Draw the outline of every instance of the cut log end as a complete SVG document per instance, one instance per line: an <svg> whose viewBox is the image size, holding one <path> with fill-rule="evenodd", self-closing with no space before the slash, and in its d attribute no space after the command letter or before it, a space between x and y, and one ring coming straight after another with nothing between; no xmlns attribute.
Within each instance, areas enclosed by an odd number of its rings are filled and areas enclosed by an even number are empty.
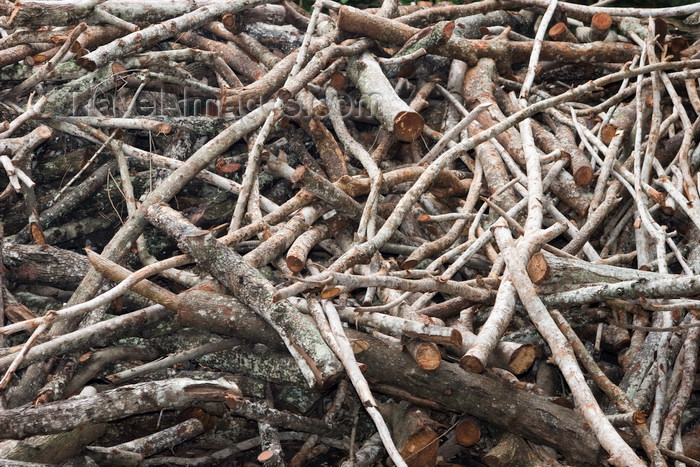
<svg viewBox="0 0 700 467"><path fill-rule="evenodd" d="M306 171L306 167L302 165L299 165L294 171L290 178L290 181L295 184L297 183L303 178Z"/></svg>
<svg viewBox="0 0 700 467"><path fill-rule="evenodd" d="M614 138L617 131L617 126L611 123L607 123L609 124L604 125L601 131L601 139L605 145L609 145L613 138Z"/></svg>
<svg viewBox="0 0 700 467"><path fill-rule="evenodd" d="M678 54L687 48L688 48L689 44L686 38L681 36L671 37L667 42L669 49L673 54Z"/></svg>
<svg viewBox="0 0 700 467"><path fill-rule="evenodd" d="M560 21L549 29L548 34L552 39L558 41L566 38L567 33L570 33L565 23Z"/></svg>
<svg viewBox="0 0 700 467"><path fill-rule="evenodd" d="M576 186L581 187L585 187L589 186L592 182L594 173L591 167L581 167L575 171L574 175L574 179Z"/></svg>
<svg viewBox="0 0 700 467"><path fill-rule="evenodd" d="M286 263L289 268L292 272L300 272L304 269L305 265L304 260L294 256L289 255L286 259Z"/></svg>
<svg viewBox="0 0 700 467"><path fill-rule="evenodd" d="M647 415L644 411L642 411L636 410L638 411L634 411L633 418L635 422L635 423L640 424L646 423Z"/></svg>
<svg viewBox="0 0 700 467"><path fill-rule="evenodd" d="M412 350L412 354L416 362L421 369L428 371L436 370L441 365L441 355L439 349L435 344L426 342L421 342L416 344Z"/></svg>
<svg viewBox="0 0 700 467"><path fill-rule="evenodd" d="M333 286L325 286L320 295L322 299L329 299L337 297L340 293L341 291L339 287Z"/></svg>
<svg viewBox="0 0 700 467"><path fill-rule="evenodd" d="M404 270L407 270L415 268L419 263L420 261L413 259L409 257L409 258L404 261L401 266Z"/></svg>
<svg viewBox="0 0 700 467"><path fill-rule="evenodd" d="M31 61L31 63L27 63L27 64L32 65L36 65L44 63L50 59L52 57L47 54L40 54L42 53L32 56L31 60L27 60L27 62ZM31 57L27 57L28 59Z"/></svg>
<svg viewBox="0 0 700 467"><path fill-rule="evenodd" d="M233 27L236 22L236 18L235 15L231 14L226 14L222 16L221 21L224 26L224 27L229 28Z"/></svg>
<svg viewBox="0 0 700 467"><path fill-rule="evenodd" d="M545 257L543 253L539 252L533 255L529 261L527 267L527 271L529 276L533 283L537 284L549 278L550 270L549 266Z"/></svg>
<svg viewBox="0 0 700 467"><path fill-rule="evenodd" d="M347 78L342 73L335 71L331 76L330 81L330 85L337 91L341 91L345 86L347 82Z"/></svg>
<svg viewBox="0 0 700 467"><path fill-rule="evenodd" d="M666 196L662 193L657 190L651 188L647 190L647 192L653 199L657 204L661 205L662 209L666 204Z"/></svg>
<svg viewBox="0 0 700 467"><path fill-rule="evenodd" d="M418 113L410 111L403 111L398 113L394 119L393 133L400 141L407 142L414 141L421 133L423 129L424 123L423 117Z"/></svg>
<svg viewBox="0 0 700 467"><path fill-rule="evenodd" d="M608 31L612 25L612 17L607 13L597 13L592 17L591 24L592 28L598 31Z"/></svg>
<svg viewBox="0 0 700 467"><path fill-rule="evenodd" d="M477 358L471 355L465 354L460 360L460 367L467 371L471 373L483 373L485 369L485 365Z"/></svg>
<svg viewBox="0 0 700 467"><path fill-rule="evenodd" d="M524 344L512 354L508 367L509 371L516 375L521 375L528 371L532 366L536 358L536 349L534 345L530 344Z"/></svg>
<svg viewBox="0 0 700 467"><path fill-rule="evenodd" d="M462 334L457 329L453 329L450 334L450 343L455 346L457 347L461 347L463 342Z"/></svg>
<svg viewBox="0 0 700 467"><path fill-rule="evenodd" d="M551 27L548 33L552 40L557 41L567 42L571 42L575 43L579 41L574 34L569 30L565 22L560 22Z"/></svg>
<svg viewBox="0 0 700 467"><path fill-rule="evenodd" d="M94 72L97 68L97 64L92 60L84 56L79 58L78 57L77 63L78 61L78 65L90 72Z"/></svg>
<svg viewBox="0 0 700 467"><path fill-rule="evenodd" d="M350 342L353 353L354 354L356 355L366 351L370 349L370 345L367 341L358 339L351 339Z"/></svg>
<svg viewBox="0 0 700 467"><path fill-rule="evenodd" d="M35 133L38 137L45 140L46 139L50 138L52 134L52 132L51 128L45 125L40 125L40 126L36 128Z"/></svg>
<svg viewBox="0 0 700 467"><path fill-rule="evenodd" d="M474 419L468 418L463 418L462 420L458 421L455 427L455 437L458 444L464 447L470 447L475 445L481 440L482 433L478 423Z"/></svg>

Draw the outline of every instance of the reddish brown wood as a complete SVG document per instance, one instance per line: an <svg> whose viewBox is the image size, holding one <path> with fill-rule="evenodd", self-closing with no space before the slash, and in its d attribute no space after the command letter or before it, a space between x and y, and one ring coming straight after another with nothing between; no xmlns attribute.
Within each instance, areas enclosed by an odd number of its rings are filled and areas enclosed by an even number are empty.
<svg viewBox="0 0 700 467"><path fill-rule="evenodd" d="M549 37L556 41L573 42L578 42L578 41L572 32L568 28L565 22L559 22L550 28L548 32Z"/></svg>
<svg viewBox="0 0 700 467"><path fill-rule="evenodd" d="M595 31L596 37L605 37L610 29L612 25L612 18L609 14L602 12L594 14L591 20L591 28Z"/></svg>
<svg viewBox="0 0 700 467"><path fill-rule="evenodd" d="M539 252L533 255L529 261L527 265L527 271L529 276L533 283L537 284L547 279L549 275L549 266L545 257L543 253Z"/></svg>
<svg viewBox="0 0 700 467"><path fill-rule="evenodd" d="M480 423L475 418L466 416L468 417L462 417L457 423L454 429L457 442L462 446L467 447L476 445L482 439L482 431L480 427Z"/></svg>

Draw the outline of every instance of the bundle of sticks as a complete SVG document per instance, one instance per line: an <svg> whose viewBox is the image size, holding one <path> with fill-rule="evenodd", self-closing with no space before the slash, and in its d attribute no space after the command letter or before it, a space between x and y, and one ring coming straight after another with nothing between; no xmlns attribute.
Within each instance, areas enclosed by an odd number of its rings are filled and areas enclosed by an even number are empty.
<svg viewBox="0 0 700 467"><path fill-rule="evenodd" d="M465 465L477 459L487 465L700 465L697 380L700 295L700 93L699 4L655 9L603 7L544 0L483 0L468 4L400 5L394 0L366 9L320 0L307 11L292 3L257 0L92 1L4 0L0 2L0 162L3 166L0 327L0 462L73 465L228 465L255 461L267 465L374 465L390 459L396 466Z"/></svg>

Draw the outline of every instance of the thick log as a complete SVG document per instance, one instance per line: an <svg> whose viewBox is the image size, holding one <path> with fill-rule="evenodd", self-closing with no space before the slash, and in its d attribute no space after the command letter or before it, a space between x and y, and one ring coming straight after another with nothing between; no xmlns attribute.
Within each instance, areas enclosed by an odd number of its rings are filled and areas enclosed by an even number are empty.
<svg viewBox="0 0 700 467"><path fill-rule="evenodd" d="M380 410L391 426L393 435L398 449L409 467L416 467L433 466L437 463L438 441L438 423L431 419L426 410L413 406L407 402L403 401L397 404L386 404L380 406Z"/></svg>
<svg viewBox="0 0 700 467"><path fill-rule="evenodd" d="M258 270L253 268L236 253L218 241L210 234L194 226L178 212L164 205L153 205L147 210L149 219L152 223L177 239L179 246L197 260L198 264L220 281L244 303L250 307L270 324L282 338L290 353L294 356L310 386L320 388L327 387L340 377L342 366L326 345L315 326L305 318L285 300L274 302L273 297L276 290Z"/></svg>
<svg viewBox="0 0 700 467"><path fill-rule="evenodd" d="M226 399L240 396L240 392L235 384L221 380L204 382L183 378L170 380L142 383L122 387L91 396L61 401L39 406L28 406L10 410L0 411L0 438L22 439L32 435L58 433L85 425L122 419L135 414L170 409L183 409L202 401L223 403Z"/></svg>
<svg viewBox="0 0 700 467"><path fill-rule="evenodd" d="M490 355L487 362L489 366L506 369L516 375L521 375L530 369L535 362L536 354L535 346L531 344L526 344L504 341L499 341L496 347ZM463 341L458 351L453 352L460 357L460 366L472 372L481 373L485 369L479 360L467 354L469 350L476 341L477 336L459 324L455 328L460 331Z"/></svg>
<svg viewBox="0 0 700 467"><path fill-rule="evenodd" d="M49 24L55 26L68 26L84 19L89 24L102 22L104 17L95 11L96 7L128 22L158 22L189 13L198 8L217 3L218 0L173 0L166 2L151 2L145 3L140 0L71 0L67 1L37 0L25 0L18 4L12 12L14 14L10 23L13 27L41 27ZM244 22L267 21L271 19L276 23L280 22L277 18L285 14L279 5L260 5L249 10L238 13L238 22Z"/></svg>
<svg viewBox="0 0 700 467"><path fill-rule="evenodd" d="M455 364L444 362L434 371L423 371L418 369L411 356L377 338L356 331L346 330L349 338L357 343L357 348L362 349L356 356L357 361L366 365L365 375L369 381L391 385L402 389L415 396L433 401L446 409L469 414L487 422L499 426L534 442L551 446L566 456L569 462L584 465L596 465L601 450L595 438L578 415L572 410L550 402L531 393L515 389L505 382L477 374L468 373ZM218 332L229 335L236 333L235 323L229 321L227 328L217 326Z"/></svg>
<svg viewBox="0 0 700 467"><path fill-rule="evenodd" d="M76 287L89 270L89 265L83 256L75 252L47 245L22 245L6 243L3 246L3 261L8 270L7 276L14 281L23 282L51 284L64 287Z"/></svg>
<svg viewBox="0 0 700 467"><path fill-rule="evenodd" d="M458 365L445 362L435 371L425 372L417 369L410 356L400 352L377 339L363 334L349 331L348 336L369 343L367 350L356 355L357 360L367 366L365 374L368 379L393 385L405 389L414 395L437 402L452 410L469 414L541 444L552 446L567 457L568 462L590 465L596 465L600 449L595 437L586 427L581 417L573 411L546 401L533 394L517 390L502 382L485 376L465 372ZM510 403L504 404L505 399Z"/></svg>
<svg viewBox="0 0 700 467"><path fill-rule="evenodd" d="M30 348L19 364L19 368L23 368L33 363L44 361L58 355L68 354L78 350L82 351L94 346L105 345L119 338L134 335L140 330L151 325L160 323L172 316L172 312L164 307L158 305L123 315L112 319L99 322L91 326L87 326L71 333L64 334ZM6 371L17 357L17 353L0 357L0 371Z"/></svg>
<svg viewBox="0 0 700 467"><path fill-rule="evenodd" d="M108 9L118 16L128 21L135 21L141 19L152 21L161 21L170 17L182 15L213 1L214 0L199 0L195 2L184 1L165 4L153 3L144 5L141 1L118 0L114 2L110 1L105 2L98 0L75 0L66 2L60 1L36 1L30 0L19 3L13 12L11 23L14 27L29 26L44 26L48 24L59 26L74 24L79 19L87 18L92 14L95 7L100 4ZM137 12L151 14L150 19L148 16L142 17L133 14ZM123 16L125 12L133 16Z"/></svg>
<svg viewBox="0 0 700 467"><path fill-rule="evenodd" d="M674 276L636 269L625 268L614 266L558 257L550 253L542 251L532 256L527 265L528 274L533 282L537 285L543 293L559 292L579 288L581 284L612 283L634 280L651 280L672 279L680 276Z"/></svg>
<svg viewBox="0 0 700 467"><path fill-rule="evenodd" d="M502 467L511 466L534 467L541 465L541 459L535 454L530 446L520 437L509 434L505 434L496 446L481 458L488 467Z"/></svg>
<svg viewBox="0 0 700 467"><path fill-rule="evenodd" d="M470 447L475 445L482 439L482 431L478 420L468 416L463 416L457 423L455 427L455 437L458 444L465 447Z"/></svg>
<svg viewBox="0 0 700 467"><path fill-rule="evenodd" d="M91 424L57 434L33 436L22 440L6 440L0 443L0 457L4 462L11 461L19 461L37 463L53 463L60 462L77 455L87 446L103 435L107 424Z"/></svg>
<svg viewBox="0 0 700 467"><path fill-rule="evenodd" d="M194 290L177 295L177 323L183 327L199 327L216 332L220 329L230 329L232 325L240 330L237 337L256 342L260 342L273 349L284 349L284 344L272 327L245 305L235 298L230 296L206 291Z"/></svg>
<svg viewBox="0 0 700 467"><path fill-rule="evenodd" d="M491 58L499 62L500 66L505 68L514 63L527 63L533 46L533 41L521 42L471 40L453 35L446 42L431 43L426 52L464 61L473 67L480 58ZM539 60L562 62L580 62L617 63L629 61L639 52L637 47L630 44L601 42L582 44L543 41ZM378 17L368 12L344 6L348 11L341 15L343 21L339 23L339 27L344 30L389 43L402 45L414 38L418 39L426 33L416 28L410 28L392 19Z"/></svg>
<svg viewBox="0 0 700 467"><path fill-rule="evenodd" d="M213 3L199 8L176 18L152 25L142 30L137 31L117 40L102 46L79 58L78 63L89 71L93 71L120 57L152 45L169 38L186 29L195 29L212 20L225 14L233 14L263 2L259 0L247 0L230 3Z"/></svg>

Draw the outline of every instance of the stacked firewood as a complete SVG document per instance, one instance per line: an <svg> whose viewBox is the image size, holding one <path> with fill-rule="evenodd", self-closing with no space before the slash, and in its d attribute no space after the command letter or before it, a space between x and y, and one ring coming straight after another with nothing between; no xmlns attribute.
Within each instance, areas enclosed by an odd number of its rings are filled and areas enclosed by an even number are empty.
<svg viewBox="0 0 700 467"><path fill-rule="evenodd" d="M653 9L599 7L544 0L485 0L468 4L402 5L386 0L377 9L361 9L327 0L317 0L308 13L293 3L256 0L92 1L0 0L0 162L3 166L0 325L0 465L379 465L601 465L700 465L700 431L697 388L700 287L700 42L696 42L700 5Z"/></svg>

